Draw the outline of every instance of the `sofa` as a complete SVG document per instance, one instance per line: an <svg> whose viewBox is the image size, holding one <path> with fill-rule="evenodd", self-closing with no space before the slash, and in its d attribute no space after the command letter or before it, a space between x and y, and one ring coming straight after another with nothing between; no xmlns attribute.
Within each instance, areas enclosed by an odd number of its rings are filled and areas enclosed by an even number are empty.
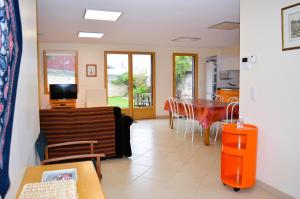
<svg viewBox="0 0 300 199"><path fill-rule="evenodd" d="M48 144L55 144L63 142L94 140L99 141L94 147L94 153L104 153L107 158L111 158L116 157L120 158L124 156L130 157L132 155L130 141L130 127L133 121L131 117L121 114L121 109L118 107L97 107L93 108L53 109L40 110L40 128L43 129L48 140ZM86 154L90 152L90 147L78 145L76 146L62 147L49 151L49 158L53 158L68 155Z"/></svg>

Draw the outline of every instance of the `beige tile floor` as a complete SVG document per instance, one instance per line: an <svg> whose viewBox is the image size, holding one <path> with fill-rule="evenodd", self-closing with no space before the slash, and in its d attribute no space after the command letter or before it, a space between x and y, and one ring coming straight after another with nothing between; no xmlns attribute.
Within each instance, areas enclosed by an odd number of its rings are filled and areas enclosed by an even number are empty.
<svg viewBox="0 0 300 199"><path fill-rule="evenodd" d="M241 198L262 199L279 198L261 187L257 186L251 189L241 191L236 193L231 188L224 186L220 180L220 141L216 144L208 146L204 146L200 134L199 127L196 131L196 136L193 144L189 135L185 139L183 134L176 134L176 130L170 130L168 127L168 121L164 119L160 120L143 120L133 124L131 128L131 142L133 154L132 158L127 158L106 160L102 162L103 186L108 199L196 199L200 198L217 199L222 198L237 199Z"/></svg>

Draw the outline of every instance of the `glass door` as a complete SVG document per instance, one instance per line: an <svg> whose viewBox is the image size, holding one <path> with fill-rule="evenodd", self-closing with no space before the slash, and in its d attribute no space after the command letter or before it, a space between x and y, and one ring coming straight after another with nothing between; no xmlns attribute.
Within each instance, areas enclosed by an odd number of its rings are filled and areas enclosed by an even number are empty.
<svg viewBox="0 0 300 199"><path fill-rule="evenodd" d="M132 115L131 109L132 111L132 109L130 101L131 100L130 87L130 82L129 59L129 55L125 53L107 53L106 56L106 79L107 97L107 101L109 106L117 106L121 108L126 114Z"/></svg>
<svg viewBox="0 0 300 199"><path fill-rule="evenodd" d="M106 68L106 84L108 100L108 105L113 106L119 106L123 112L135 118L136 119L155 118L155 101L154 92L155 88L154 79L154 53L140 52L105 52Z"/></svg>
<svg viewBox="0 0 300 199"><path fill-rule="evenodd" d="M173 56L173 96L179 99L194 99L198 97L198 86L197 88L198 80L197 67L195 66L198 66L197 59L198 55L196 54L180 53L174 53Z"/></svg>
<svg viewBox="0 0 300 199"><path fill-rule="evenodd" d="M154 93L154 80L153 76L154 70L154 63L153 61L154 57L154 53L132 53L132 57L133 85L133 114L134 118L142 119L147 118L155 118Z"/></svg>

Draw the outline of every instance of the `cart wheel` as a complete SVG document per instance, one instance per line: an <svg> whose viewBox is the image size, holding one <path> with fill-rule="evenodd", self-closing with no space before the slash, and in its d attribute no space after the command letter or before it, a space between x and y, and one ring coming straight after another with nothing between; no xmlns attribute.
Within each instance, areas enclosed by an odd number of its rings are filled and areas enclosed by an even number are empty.
<svg viewBox="0 0 300 199"><path fill-rule="evenodd" d="M234 188L235 193L236 192L240 191L240 188Z"/></svg>

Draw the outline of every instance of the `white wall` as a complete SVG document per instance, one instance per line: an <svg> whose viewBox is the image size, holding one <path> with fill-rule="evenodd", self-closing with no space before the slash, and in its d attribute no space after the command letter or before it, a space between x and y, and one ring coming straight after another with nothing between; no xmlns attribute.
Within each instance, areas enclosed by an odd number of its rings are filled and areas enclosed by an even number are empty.
<svg viewBox="0 0 300 199"><path fill-rule="evenodd" d="M34 143L39 132L38 98L37 61L36 29L36 0L29 0L23 1L19 0L22 24L23 38L23 52L21 62L18 85L13 127L10 157L10 162L9 173L11 184L8 194L6 198L15 198L15 195L18 188L26 167L30 165L34 165L36 162L36 158L34 146Z"/></svg>
<svg viewBox="0 0 300 199"><path fill-rule="evenodd" d="M300 2L296 0L281 0L277 1L271 0L241 0L241 56L246 55L257 55L257 62L250 71L244 70L241 71L241 80L240 84L241 88L241 106L240 111L247 121L257 125L259 127L258 148L257 177L260 180L272 186L297 198L300 198L300 160L299 156L300 146L299 106L300 90L299 76L300 72L300 50L294 50L283 52L281 49L281 8ZM250 87L256 88L256 100L250 100Z"/></svg>
<svg viewBox="0 0 300 199"><path fill-rule="evenodd" d="M173 47L140 46L112 45L90 44L81 44L59 43L39 43L40 50L39 54L40 58L40 88L41 108L46 108L49 103L49 96L44 94L43 67L42 50L78 50L79 72L79 91L77 103L78 107L85 107L85 92L86 88L91 89L97 89L104 88L104 51L143 51L147 52L151 51L155 52L156 64L156 116L167 115L167 114L163 109L164 102L167 97L172 96L172 55L174 52L193 53L198 53L199 58L199 95L204 97L205 89L205 68L204 70L205 62L205 58L208 56L217 55L220 50L210 49L184 48L180 47L175 48ZM96 78L86 77L85 70L85 65L88 64L97 64L98 69Z"/></svg>
<svg viewBox="0 0 300 199"><path fill-rule="evenodd" d="M220 53L218 56L218 71L229 70L239 70L240 62L240 50L239 46L231 46L233 47L224 48L220 49Z"/></svg>

